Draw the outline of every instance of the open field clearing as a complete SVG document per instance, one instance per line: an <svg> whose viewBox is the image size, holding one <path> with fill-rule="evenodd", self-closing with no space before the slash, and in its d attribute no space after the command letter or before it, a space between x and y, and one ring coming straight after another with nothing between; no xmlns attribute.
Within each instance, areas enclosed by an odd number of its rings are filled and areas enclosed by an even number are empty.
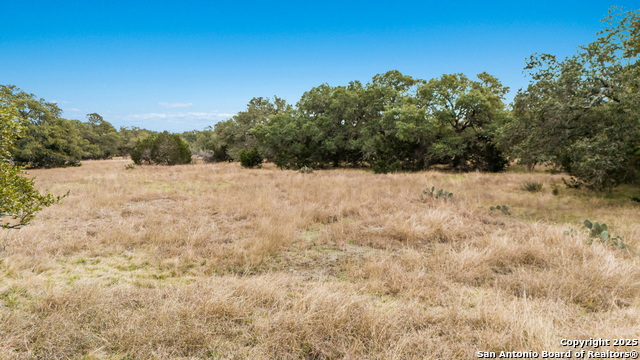
<svg viewBox="0 0 640 360"><path fill-rule="evenodd" d="M202 164L169 167L144 166L126 170L127 160L85 162L82 167L31 171L39 188L57 194L71 193L59 204L43 210L29 226L10 233L6 250L0 256L0 359L14 359L463 359L476 358L476 351L573 351L559 344L561 339L636 339L640 337L640 205L628 199L589 194L559 187L559 196L552 195L552 183L562 184L561 176L542 173L466 174L431 172L378 175L359 170L327 170L304 174L267 167L253 170L242 169L238 163ZM630 246L626 250L590 241L583 220L604 222ZM453 192L448 201L423 195L423 189L433 186ZM529 180L544 184L540 192L527 192L520 187ZM509 205L511 215L489 210L489 205ZM632 347L603 347L597 350L639 350Z"/></svg>

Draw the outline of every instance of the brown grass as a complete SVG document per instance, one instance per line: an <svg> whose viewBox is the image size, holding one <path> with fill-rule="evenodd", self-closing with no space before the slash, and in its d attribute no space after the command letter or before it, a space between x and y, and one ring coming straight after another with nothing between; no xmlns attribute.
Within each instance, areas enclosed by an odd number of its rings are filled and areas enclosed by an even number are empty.
<svg viewBox="0 0 640 360"><path fill-rule="evenodd" d="M44 210L29 227L10 233L8 250L0 255L0 359L470 359L479 351L566 351L559 339L640 338L640 211L637 203L564 190L557 196L551 195L551 183L561 183L559 176L544 174L453 174L436 172L378 175L358 170L329 170L304 174L272 168L246 170L235 164L201 164L171 167L145 166L125 171L126 160L86 162L82 167L31 171L40 187L57 194L71 192L60 204ZM581 220L604 221L631 246L626 251L598 244L589 245ZM454 192L452 201L421 197L422 190L433 185ZM544 183L543 192L532 193L520 189L526 180ZM488 209L490 205L511 205L511 217Z"/></svg>

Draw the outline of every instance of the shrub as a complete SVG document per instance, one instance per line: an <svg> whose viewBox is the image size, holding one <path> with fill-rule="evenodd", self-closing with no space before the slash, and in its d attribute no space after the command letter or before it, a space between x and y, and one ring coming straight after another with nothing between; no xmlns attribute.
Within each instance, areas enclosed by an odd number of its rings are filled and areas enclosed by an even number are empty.
<svg viewBox="0 0 640 360"><path fill-rule="evenodd" d="M250 152L243 149L239 152L240 162L243 167L248 168L261 167L263 162L263 158L257 148L253 148Z"/></svg>
<svg viewBox="0 0 640 360"><path fill-rule="evenodd" d="M313 168L306 166L302 166L304 167L301 167L298 171L301 173L313 173Z"/></svg>
<svg viewBox="0 0 640 360"><path fill-rule="evenodd" d="M149 164L171 165L186 164L191 162L191 152L187 143L177 134L171 134L165 131L142 140L137 143L131 153L131 157L135 164L139 165L144 163Z"/></svg>
<svg viewBox="0 0 640 360"><path fill-rule="evenodd" d="M21 168L12 165L6 160L0 159L0 184L2 196L0 198L0 228L5 229L17 229L28 224L42 208L50 206L59 202L65 196L54 196L50 194L41 194L35 187L33 179L26 177Z"/></svg>
<svg viewBox="0 0 640 360"><path fill-rule="evenodd" d="M521 187L521 189L526 191L533 192L537 192L542 190L543 186L543 184L539 182L531 181L529 182L525 182Z"/></svg>

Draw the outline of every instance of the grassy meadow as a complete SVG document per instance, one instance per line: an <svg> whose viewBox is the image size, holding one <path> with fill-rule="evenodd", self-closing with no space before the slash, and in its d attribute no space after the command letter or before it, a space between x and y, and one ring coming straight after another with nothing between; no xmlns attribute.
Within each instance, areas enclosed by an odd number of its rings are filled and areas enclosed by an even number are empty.
<svg viewBox="0 0 640 360"><path fill-rule="evenodd" d="M511 172L501 174L428 172L377 175L365 170L341 169L303 173L279 170L269 164L261 169L242 169L238 163L125 167L129 160L86 161L81 167L30 171L40 189L68 196L59 204L43 210L29 226L0 235L7 248L0 254L0 359L472 359L478 351L573 351L559 344L561 339L640 338L640 204L626 196L640 190L623 187L613 194L597 194L564 188L560 174ZM630 246L624 250L597 242L591 245L583 220L604 222ZM430 186L454 192L446 201L422 194ZM544 184L540 192L523 191L522 184L533 181ZM509 205L511 215L489 210L490 205ZM552 194L553 183L558 185L559 195ZM639 350L635 347L598 349Z"/></svg>

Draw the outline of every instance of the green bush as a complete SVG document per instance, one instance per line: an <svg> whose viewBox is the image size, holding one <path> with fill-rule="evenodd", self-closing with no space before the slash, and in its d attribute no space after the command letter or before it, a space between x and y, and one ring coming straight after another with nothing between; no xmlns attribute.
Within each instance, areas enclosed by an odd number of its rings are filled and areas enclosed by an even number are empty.
<svg viewBox="0 0 640 360"><path fill-rule="evenodd" d="M4 159L0 159L0 192L3 196L0 196L0 228L7 229L17 229L28 224L35 216L35 214L44 208L57 203L65 196L54 196L50 194L41 194L35 187L33 179L26 177L21 168L12 165Z"/></svg>
<svg viewBox="0 0 640 360"><path fill-rule="evenodd" d="M526 191L533 192L537 192L542 190L543 186L543 184L539 182L531 181L530 182L526 182L522 185L521 189Z"/></svg>
<svg viewBox="0 0 640 360"><path fill-rule="evenodd" d="M131 152L131 157L135 164L139 165L144 164L175 165L182 164L186 164L191 162L191 152L187 143L177 134L171 134L166 131L139 141Z"/></svg>
<svg viewBox="0 0 640 360"><path fill-rule="evenodd" d="M243 149L239 152L240 162L243 167L248 168L261 167L263 162L263 158L257 148L253 148L250 152Z"/></svg>

